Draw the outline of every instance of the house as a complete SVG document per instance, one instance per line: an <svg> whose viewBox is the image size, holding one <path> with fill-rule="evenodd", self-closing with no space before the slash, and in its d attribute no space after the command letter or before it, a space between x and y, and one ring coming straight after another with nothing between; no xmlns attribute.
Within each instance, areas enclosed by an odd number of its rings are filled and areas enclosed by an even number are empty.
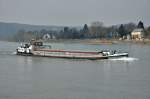
<svg viewBox="0 0 150 99"><path fill-rule="evenodd" d="M56 39L55 35L53 34L47 34L49 33L45 34L44 33L43 38L44 40L55 39Z"/></svg>
<svg viewBox="0 0 150 99"><path fill-rule="evenodd" d="M140 28L136 28L138 29L134 29L131 33L131 38L134 39L142 39L144 36L144 29Z"/></svg>
<svg viewBox="0 0 150 99"><path fill-rule="evenodd" d="M47 40L51 38L52 37L48 34L44 34L43 37L44 40Z"/></svg>

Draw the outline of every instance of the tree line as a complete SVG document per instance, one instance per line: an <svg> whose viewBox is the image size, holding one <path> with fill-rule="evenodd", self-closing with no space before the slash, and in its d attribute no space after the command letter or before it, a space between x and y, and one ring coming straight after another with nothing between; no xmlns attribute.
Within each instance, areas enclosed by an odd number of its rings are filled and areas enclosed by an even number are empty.
<svg viewBox="0 0 150 99"><path fill-rule="evenodd" d="M65 27L61 30L60 31L54 30L49 30L43 29L39 31L35 30L36 31L30 31L20 30L13 36L13 40L18 41L28 41L32 39L43 39L43 37L45 34L49 34L50 36L54 36L56 40L57 39L97 39L97 38L101 39L105 38L106 39L110 39L123 38L124 36L131 35L131 32L136 28L143 28L145 32L145 37L150 37L150 26L146 28L144 28L144 26L143 22L140 21L137 26L135 23L130 23L118 25L108 26L110 27L104 26L103 22L95 21L97 22L92 22L90 26L89 26L86 24L84 24L84 26L80 28L77 28Z"/></svg>

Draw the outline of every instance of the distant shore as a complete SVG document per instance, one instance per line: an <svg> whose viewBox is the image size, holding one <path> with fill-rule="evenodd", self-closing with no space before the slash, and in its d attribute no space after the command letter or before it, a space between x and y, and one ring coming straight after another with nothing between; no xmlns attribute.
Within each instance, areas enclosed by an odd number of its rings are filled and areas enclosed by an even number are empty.
<svg viewBox="0 0 150 99"><path fill-rule="evenodd" d="M113 44L126 43L141 44L150 44L150 39L136 40L126 40L112 39L50 39L52 40L47 40L43 42L52 43L62 43L60 42L69 43L81 43L94 45L105 44L109 44L107 45ZM9 42L16 42L14 41L0 40L0 41Z"/></svg>
<svg viewBox="0 0 150 99"><path fill-rule="evenodd" d="M111 44L126 43L141 44L150 44L150 39L136 40L126 40L112 39L58 39L60 40L56 39L52 39L52 40L45 41L45 42L56 43L64 42L69 43L81 43L95 45L102 44L106 44L110 45Z"/></svg>
<svg viewBox="0 0 150 99"><path fill-rule="evenodd" d="M86 41L86 43L91 44L109 44L107 45L112 44L124 43L128 43L139 44L150 44L150 39L136 40L123 40L113 39L107 40L109 39L97 39L93 40L90 40Z"/></svg>

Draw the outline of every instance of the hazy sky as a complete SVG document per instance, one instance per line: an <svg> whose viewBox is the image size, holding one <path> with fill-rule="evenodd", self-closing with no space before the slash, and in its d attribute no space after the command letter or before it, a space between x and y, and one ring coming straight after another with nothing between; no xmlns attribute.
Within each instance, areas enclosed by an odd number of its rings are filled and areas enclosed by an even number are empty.
<svg viewBox="0 0 150 99"><path fill-rule="evenodd" d="M68 25L75 26L80 26L86 23L89 24L94 21L100 21L104 22L104 24L108 26L109 25L116 24L127 23L131 21L136 23L140 20L142 20L143 21L145 25L150 25L150 0L0 0L0 21L7 22L15 22L31 24L53 25L59 25L57 26L63 25L70 26Z"/></svg>

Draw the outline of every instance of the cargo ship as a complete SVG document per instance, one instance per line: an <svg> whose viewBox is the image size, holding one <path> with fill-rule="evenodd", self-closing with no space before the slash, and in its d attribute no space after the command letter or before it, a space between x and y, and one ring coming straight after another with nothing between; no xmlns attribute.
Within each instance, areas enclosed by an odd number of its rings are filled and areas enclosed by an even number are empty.
<svg viewBox="0 0 150 99"><path fill-rule="evenodd" d="M36 41L32 40L29 44L26 44L22 45L16 49L16 53L17 55L32 56L51 57L49 58L60 58L77 59L88 59L92 60L103 59L113 58L122 57L128 57L128 53L126 52L119 52L115 50L114 51L110 50L103 50L98 52L96 51L80 51L64 50L52 49L52 47L47 45L43 45L43 42L41 41Z"/></svg>
<svg viewBox="0 0 150 99"><path fill-rule="evenodd" d="M103 52L85 51L80 51L64 50L52 49L52 47L50 46L43 45L43 42L41 41L32 41L28 44L26 44L22 45L16 49L16 53L17 55L32 56L46 57L53 58L60 58L75 59L87 59L91 60L104 59L108 59L108 56L102 53Z"/></svg>

